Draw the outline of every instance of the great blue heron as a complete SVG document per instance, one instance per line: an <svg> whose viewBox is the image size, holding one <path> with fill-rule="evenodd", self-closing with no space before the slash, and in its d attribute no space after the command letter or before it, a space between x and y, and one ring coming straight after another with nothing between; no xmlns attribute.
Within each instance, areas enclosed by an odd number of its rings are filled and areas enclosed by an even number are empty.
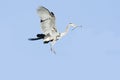
<svg viewBox="0 0 120 80"><path fill-rule="evenodd" d="M43 39L43 41L45 44L50 42L51 50L51 51L55 53L55 51L53 47L57 40L58 40L67 34L68 31L70 27L74 27L74 28L78 27L78 26L72 23L69 23L66 28L65 32L61 33L58 32L56 28L55 21L55 16L53 12L51 12L46 8L42 6L38 8L37 11L38 14L41 20L40 19L41 27L41 28L43 32L43 34L39 34L35 35L38 37L34 38L33 38L28 39L32 41L36 40Z"/></svg>

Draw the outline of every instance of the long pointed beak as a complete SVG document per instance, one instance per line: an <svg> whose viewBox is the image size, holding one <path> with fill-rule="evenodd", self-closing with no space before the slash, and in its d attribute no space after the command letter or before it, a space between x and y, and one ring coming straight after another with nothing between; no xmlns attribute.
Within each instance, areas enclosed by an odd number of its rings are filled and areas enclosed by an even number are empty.
<svg viewBox="0 0 120 80"><path fill-rule="evenodd" d="M77 26L71 30L74 30L79 27L83 28L82 27L82 25L78 26Z"/></svg>

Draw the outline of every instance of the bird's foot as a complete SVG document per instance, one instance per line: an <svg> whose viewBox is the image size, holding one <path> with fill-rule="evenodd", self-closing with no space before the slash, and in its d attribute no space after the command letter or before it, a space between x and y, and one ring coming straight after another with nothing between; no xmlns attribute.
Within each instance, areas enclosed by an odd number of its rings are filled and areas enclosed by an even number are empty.
<svg viewBox="0 0 120 80"><path fill-rule="evenodd" d="M56 51L52 48L51 49L51 53L52 51L55 55L56 53Z"/></svg>

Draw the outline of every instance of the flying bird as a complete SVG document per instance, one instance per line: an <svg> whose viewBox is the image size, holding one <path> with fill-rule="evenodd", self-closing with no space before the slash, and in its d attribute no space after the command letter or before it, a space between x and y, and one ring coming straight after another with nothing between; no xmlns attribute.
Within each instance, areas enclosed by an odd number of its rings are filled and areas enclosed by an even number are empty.
<svg viewBox="0 0 120 80"><path fill-rule="evenodd" d="M67 26L65 31L61 33L58 32L56 27L55 20L55 16L53 12L51 12L46 8L42 6L38 8L37 11L38 14L40 18L41 28L41 29L43 33L42 34L38 34L37 33L36 38L29 38L29 40L33 41L43 39L43 43L45 44L50 43L51 51L54 53L56 53L53 47L57 40L58 40L64 36L68 33L70 27L77 28L75 27L79 27L78 26L72 23L69 23Z"/></svg>

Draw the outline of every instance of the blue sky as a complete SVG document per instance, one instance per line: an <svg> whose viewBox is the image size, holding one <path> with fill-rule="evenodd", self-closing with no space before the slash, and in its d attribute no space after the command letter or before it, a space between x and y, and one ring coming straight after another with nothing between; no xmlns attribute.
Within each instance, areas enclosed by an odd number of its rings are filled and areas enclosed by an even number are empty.
<svg viewBox="0 0 120 80"><path fill-rule="evenodd" d="M43 0L2 0L0 3L0 37L1 35L0 44L0 80L120 80L120 9L119 11L120 5L120 1L118 0L61 0L57 1ZM55 55L50 52L50 48L49 44L44 45L42 41L38 41L32 42L28 41L28 38L33 37L38 33L41 33L40 28L39 18L36 12L37 6L44 6L55 13L56 19L56 23L58 31L61 32L66 28L66 25L70 22L83 26L82 30L79 28L73 31L70 30L68 34L63 38L56 43L55 48L57 54Z"/></svg>

